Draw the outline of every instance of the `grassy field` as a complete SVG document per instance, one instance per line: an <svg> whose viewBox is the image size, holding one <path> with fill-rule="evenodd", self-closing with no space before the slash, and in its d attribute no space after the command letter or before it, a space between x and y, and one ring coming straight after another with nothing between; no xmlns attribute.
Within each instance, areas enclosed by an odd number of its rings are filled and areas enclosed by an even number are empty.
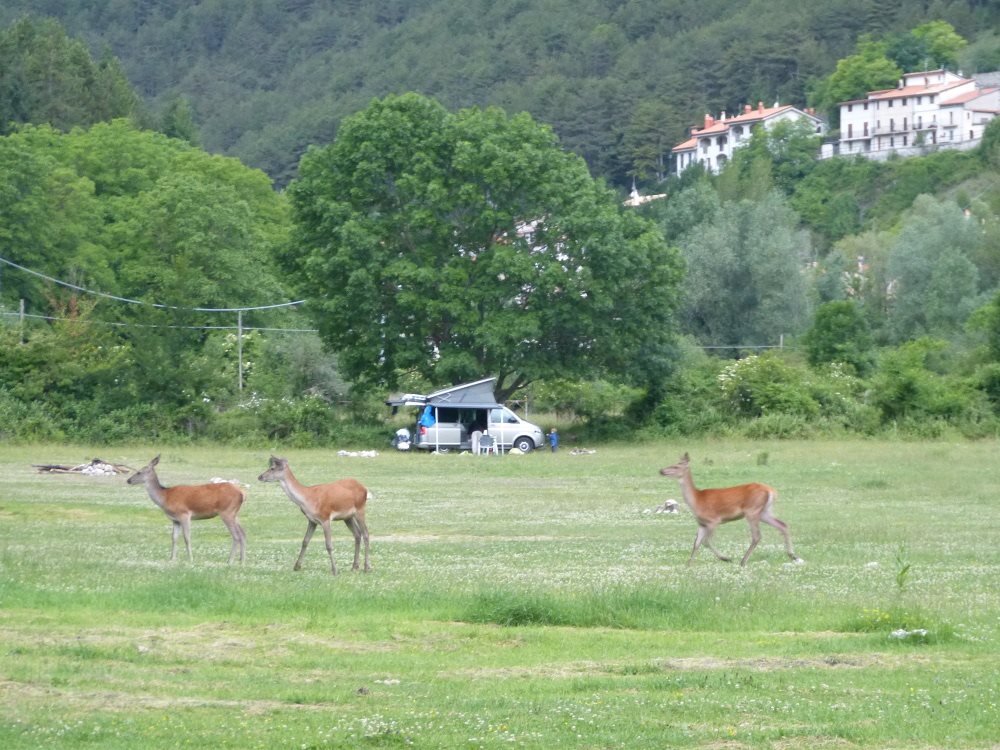
<svg viewBox="0 0 1000 750"><path fill-rule="evenodd" d="M334 451L288 451L293 472L308 484L354 475L376 494L368 508L373 571L350 573L353 539L341 523L333 531L340 576L331 577L321 534L314 538L302 571L292 572L306 523L278 486L256 483L269 452L218 448L165 448L158 472L166 485L236 477L252 486L241 517L249 541L246 564L228 566L230 536L218 519L193 523L194 562L169 562L170 524L142 489L117 478L37 474L31 463L80 463L95 456L139 468L157 448L0 447L0 748L558 748L998 748L1000 744L1000 467L997 443L852 442L704 442L600 448L595 454L547 453L498 457L383 453L376 458L338 457ZM685 507L676 516L651 512L667 498L681 499L677 482L657 475L688 449L700 488L762 480L780 489L776 514L788 523L803 565L789 563L777 532L769 527L746 569L717 561L706 549L686 567L696 525ZM722 526L714 541L720 551L741 555L750 537L743 521Z"/></svg>

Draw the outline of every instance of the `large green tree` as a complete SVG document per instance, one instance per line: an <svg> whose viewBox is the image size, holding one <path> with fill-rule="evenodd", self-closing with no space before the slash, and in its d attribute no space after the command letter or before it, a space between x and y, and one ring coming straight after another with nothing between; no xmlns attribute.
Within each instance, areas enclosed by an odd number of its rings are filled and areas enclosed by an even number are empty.
<svg viewBox="0 0 1000 750"><path fill-rule="evenodd" d="M74 342L94 342L94 337L73 338L66 327L44 332L32 327L29 342L44 360L46 348L65 344L64 357L98 366L114 358L116 365L115 387L102 390L64 386L63 390L84 393L112 408L137 402L201 404L227 397L236 387L235 371L218 357L220 326L235 326L237 314L197 311L192 308L231 308L270 304L288 299L272 265L275 248L286 243L289 218L284 197L274 192L267 176L232 159L209 155L181 141L138 129L124 119L62 134L49 126L27 127L0 139L0 242L4 243L3 257L23 268L4 267L0 302L12 307L23 298L30 314L72 319L87 318L93 325L114 324L113 329L99 328L112 356L87 358ZM77 377L68 369L47 368L57 378ZM93 291L141 302L137 305L88 293ZM68 282L87 291L62 286L49 279ZM244 325L256 324L252 313L245 314ZM54 394L58 390L47 382L42 390Z"/></svg>
<svg viewBox="0 0 1000 750"><path fill-rule="evenodd" d="M562 150L551 130L524 114L509 116L497 108L449 112L436 101L413 93L373 101L368 108L345 121L332 145L308 152L300 164L300 176L289 189L297 221L296 241L285 257L285 267L308 298L323 338L339 355L342 368L355 381L393 386L404 372L418 373L437 384L496 374L500 396L542 377L609 374L639 379L657 374L666 362L681 263L656 226L622 207L617 195L590 177L583 160Z"/></svg>
<svg viewBox="0 0 1000 750"><path fill-rule="evenodd" d="M835 71L826 78L816 82L810 96L811 104L828 113L832 123L839 124L839 102L862 98L870 91L892 87L897 83L903 72L901 68L887 56L887 43L864 36L858 43L855 53L838 61Z"/></svg>
<svg viewBox="0 0 1000 750"><path fill-rule="evenodd" d="M891 250L888 269L891 282L889 306L889 326L895 341L899 342L927 335L943 338L956 337L961 331L969 315L985 302L979 283L979 272L972 259L984 239L981 228L967 218L956 204L937 200L927 195L917 197Z"/></svg>
<svg viewBox="0 0 1000 750"><path fill-rule="evenodd" d="M807 322L807 300L804 270L811 253L808 234L798 228L798 220L779 193L773 191L758 202L745 200L724 202L710 221L703 222L683 237L682 244L688 267L682 315L684 330L710 346L755 346L777 344L781 336L800 333Z"/></svg>

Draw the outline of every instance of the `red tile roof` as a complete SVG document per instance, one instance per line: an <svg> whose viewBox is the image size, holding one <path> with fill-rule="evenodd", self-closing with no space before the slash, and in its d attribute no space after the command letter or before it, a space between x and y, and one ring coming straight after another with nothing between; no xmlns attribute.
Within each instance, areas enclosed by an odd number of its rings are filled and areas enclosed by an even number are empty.
<svg viewBox="0 0 1000 750"><path fill-rule="evenodd" d="M914 85L898 88L874 91L869 92L868 97L869 100L879 100L921 95L941 93L956 87L967 85L970 81L963 80L931 85Z"/></svg>
<svg viewBox="0 0 1000 750"><path fill-rule="evenodd" d="M698 138L727 132L731 126L751 124L768 119L787 110L795 109L794 105L781 105L774 107L759 107L735 116L727 117L723 120L716 120L708 127L692 129L690 139L672 148L672 152L690 150L696 147Z"/></svg>
<svg viewBox="0 0 1000 750"><path fill-rule="evenodd" d="M997 87L980 89L960 95L947 101L939 102L939 106L948 106L968 103L982 96L994 93L999 89Z"/></svg>
<svg viewBox="0 0 1000 750"><path fill-rule="evenodd" d="M692 150L696 148L697 144L697 139L693 137L686 141L672 148L672 152L677 152L681 151Z"/></svg>

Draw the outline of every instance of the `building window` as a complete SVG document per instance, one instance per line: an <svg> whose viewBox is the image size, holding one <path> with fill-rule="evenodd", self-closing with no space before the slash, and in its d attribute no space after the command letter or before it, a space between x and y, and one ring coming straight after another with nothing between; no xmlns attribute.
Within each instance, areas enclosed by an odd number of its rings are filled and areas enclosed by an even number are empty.
<svg viewBox="0 0 1000 750"><path fill-rule="evenodd" d="M902 106L906 106L907 104L907 98L905 97L903 97L901 102Z"/></svg>
<svg viewBox="0 0 1000 750"><path fill-rule="evenodd" d="M864 111L867 111L868 109L868 103L867 101L863 103L863 107Z"/></svg>
<svg viewBox="0 0 1000 750"><path fill-rule="evenodd" d="M852 104L848 104L847 106L847 110L848 112L852 112L853 110L853 106Z"/></svg>
<svg viewBox="0 0 1000 750"><path fill-rule="evenodd" d="M849 139L853 138L853 124L848 124L848 132L847 134Z"/></svg>
<svg viewBox="0 0 1000 750"><path fill-rule="evenodd" d="M864 130L863 134L865 138L869 136L869 125L867 122L863 123Z"/></svg>

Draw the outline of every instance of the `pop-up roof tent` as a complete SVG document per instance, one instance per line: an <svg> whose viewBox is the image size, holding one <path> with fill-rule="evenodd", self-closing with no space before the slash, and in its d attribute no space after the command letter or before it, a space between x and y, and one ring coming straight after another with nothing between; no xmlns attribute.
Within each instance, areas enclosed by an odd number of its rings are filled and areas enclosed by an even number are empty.
<svg viewBox="0 0 1000 750"><path fill-rule="evenodd" d="M435 421L439 421L438 408L492 409L503 407L495 398L493 387L496 381L496 377L454 386L434 392L425 396L417 394L404 394L388 399L385 404L393 407L394 413L396 408L403 406L432 407Z"/></svg>
<svg viewBox="0 0 1000 750"><path fill-rule="evenodd" d="M461 407L476 409L489 409L498 408L502 406L495 398L493 387L497 378L488 378L482 380L455 386L437 391L427 395L405 394L386 400L387 404L394 407L403 406Z"/></svg>

